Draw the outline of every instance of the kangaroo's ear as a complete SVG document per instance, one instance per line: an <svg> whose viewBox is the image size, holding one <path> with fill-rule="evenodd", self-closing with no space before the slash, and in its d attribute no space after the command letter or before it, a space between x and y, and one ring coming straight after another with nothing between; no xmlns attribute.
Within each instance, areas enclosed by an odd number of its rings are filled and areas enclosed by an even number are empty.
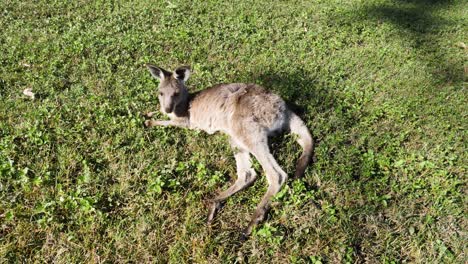
<svg viewBox="0 0 468 264"><path fill-rule="evenodd" d="M190 67L188 66L181 66L176 69L173 74L174 78L184 82L187 81L190 75Z"/></svg>
<svg viewBox="0 0 468 264"><path fill-rule="evenodd" d="M146 64L146 66L150 72L152 76L158 79L162 80L168 76L172 75L171 74L171 73L161 68L150 64Z"/></svg>

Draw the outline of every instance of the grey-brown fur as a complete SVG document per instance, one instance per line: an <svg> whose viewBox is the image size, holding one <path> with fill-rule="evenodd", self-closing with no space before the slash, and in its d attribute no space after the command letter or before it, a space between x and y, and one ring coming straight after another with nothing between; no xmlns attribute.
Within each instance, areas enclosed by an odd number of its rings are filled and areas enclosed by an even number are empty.
<svg viewBox="0 0 468 264"><path fill-rule="evenodd" d="M281 98L258 85L237 83L217 85L192 95L188 93L185 83L191 73L188 67L179 67L172 73L160 68L151 65L147 65L152 75L160 80L159 91L159 99L161 107L161 111L170 117L170 121L147 120L144 124L148 127L157 126L176 126L203 130L211 134L220 131L229 135L231 144L234 150L238 177L235 183L226 190L218 194L211 202L208 217L208 224L212 221L224 200L253 183L256 178L256 173L252 167L250 160L250 153L257 159L265 172L269 186L267 191L258 205L250 223L244 231L244 235L248 236L256 224L263 220L271 199L280 189L287 179L287 175L278 164L270 152L268 145L268 137L274 133L286 130L297 135L297 140L304 150L297 163L296 170L294 177L299 177L303 175L313 153L313 141L309 131L301 119L289 109ZM147 116L151 117L152 113Z"/></svg>

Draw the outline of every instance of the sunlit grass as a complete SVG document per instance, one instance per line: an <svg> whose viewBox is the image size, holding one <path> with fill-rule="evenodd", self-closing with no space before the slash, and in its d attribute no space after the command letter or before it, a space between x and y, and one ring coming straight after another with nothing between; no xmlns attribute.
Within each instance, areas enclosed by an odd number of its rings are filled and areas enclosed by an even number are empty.
<svg viewBox="0 0 468 264"><path fill-rule="evenodd" d="M467 101L465 95L467 44L466 8L463 1L407 1L373 0L369 1L222 2L208 1L135 2L81 1L63 2L3 1L0 5L0 262L169 262L354 263L466 263L466 135ZM267 221L256 229L248 241L240 243L239 236L266 188L266 180L261 176L254 186L229 199L212 226L207 227L205 201L230 184L235 176L235 162L225 136L174 128L144 129L142 113L159 109L155 91L157 84L142 65L149 62L170 69L180 65L191 65L193 73L187 84L193 92L221 82L256 82L281 95L304 119L317 141L316 162L309 167L304 178L289 183L275 199ZM292 175L299 148L289 135L272 140L272 151L286 171ZM36 95L33 100L22 93L28 87Z"/></svg>

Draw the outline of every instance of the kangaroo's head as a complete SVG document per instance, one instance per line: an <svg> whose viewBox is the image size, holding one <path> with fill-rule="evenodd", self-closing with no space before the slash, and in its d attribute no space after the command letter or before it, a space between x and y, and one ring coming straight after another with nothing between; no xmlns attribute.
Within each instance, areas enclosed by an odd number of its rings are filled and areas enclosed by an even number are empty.
<svg viewBox="0 0 468 264"><path fill-rule="evenodd" d="M158 67L148 64L146 65L149 70L152 76L160 80L158 91L158 96L162 113L170 114L174 112L177 106L186 102L188 98L188 91L185 85L185 80L186 82L190 75L190 69L188 66L184 66L177 68L174 72L170 72Z"/></svg>

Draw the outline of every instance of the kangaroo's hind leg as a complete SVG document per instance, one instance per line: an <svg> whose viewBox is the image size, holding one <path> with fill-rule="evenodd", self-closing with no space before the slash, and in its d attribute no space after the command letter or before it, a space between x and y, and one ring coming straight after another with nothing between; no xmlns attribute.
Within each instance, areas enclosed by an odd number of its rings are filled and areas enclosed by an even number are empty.
<svg viewBox="0 0 468 264"><path fill-rule="evenodd" d="M287 180L287 175L278 164L271 153L268 146L268 139L266 133L259 133L257 134L251 134L243 140L251 153L254 155L261 165L265 172L268 183L268 188L261 201L257 206L256 210L254 213L250 222L243 233L244 239L251 234L253 228L259 223L264 220L266 214L269 208L272 197L278 193L282 186Z"/></svg>
<svg viewBox="0 0 468 264"><path fill-rule="evenodd" d="M216 214L221 207L222 202L234 194L242 190L250 185L255 181L256 177L256 173L251 164L249 152L245 148L241 147L231 140L231 145L233 149L236 162L237 172L237 178L234 184L224 191L220 193L211 201L207 222L211 223Z"/></svg>

